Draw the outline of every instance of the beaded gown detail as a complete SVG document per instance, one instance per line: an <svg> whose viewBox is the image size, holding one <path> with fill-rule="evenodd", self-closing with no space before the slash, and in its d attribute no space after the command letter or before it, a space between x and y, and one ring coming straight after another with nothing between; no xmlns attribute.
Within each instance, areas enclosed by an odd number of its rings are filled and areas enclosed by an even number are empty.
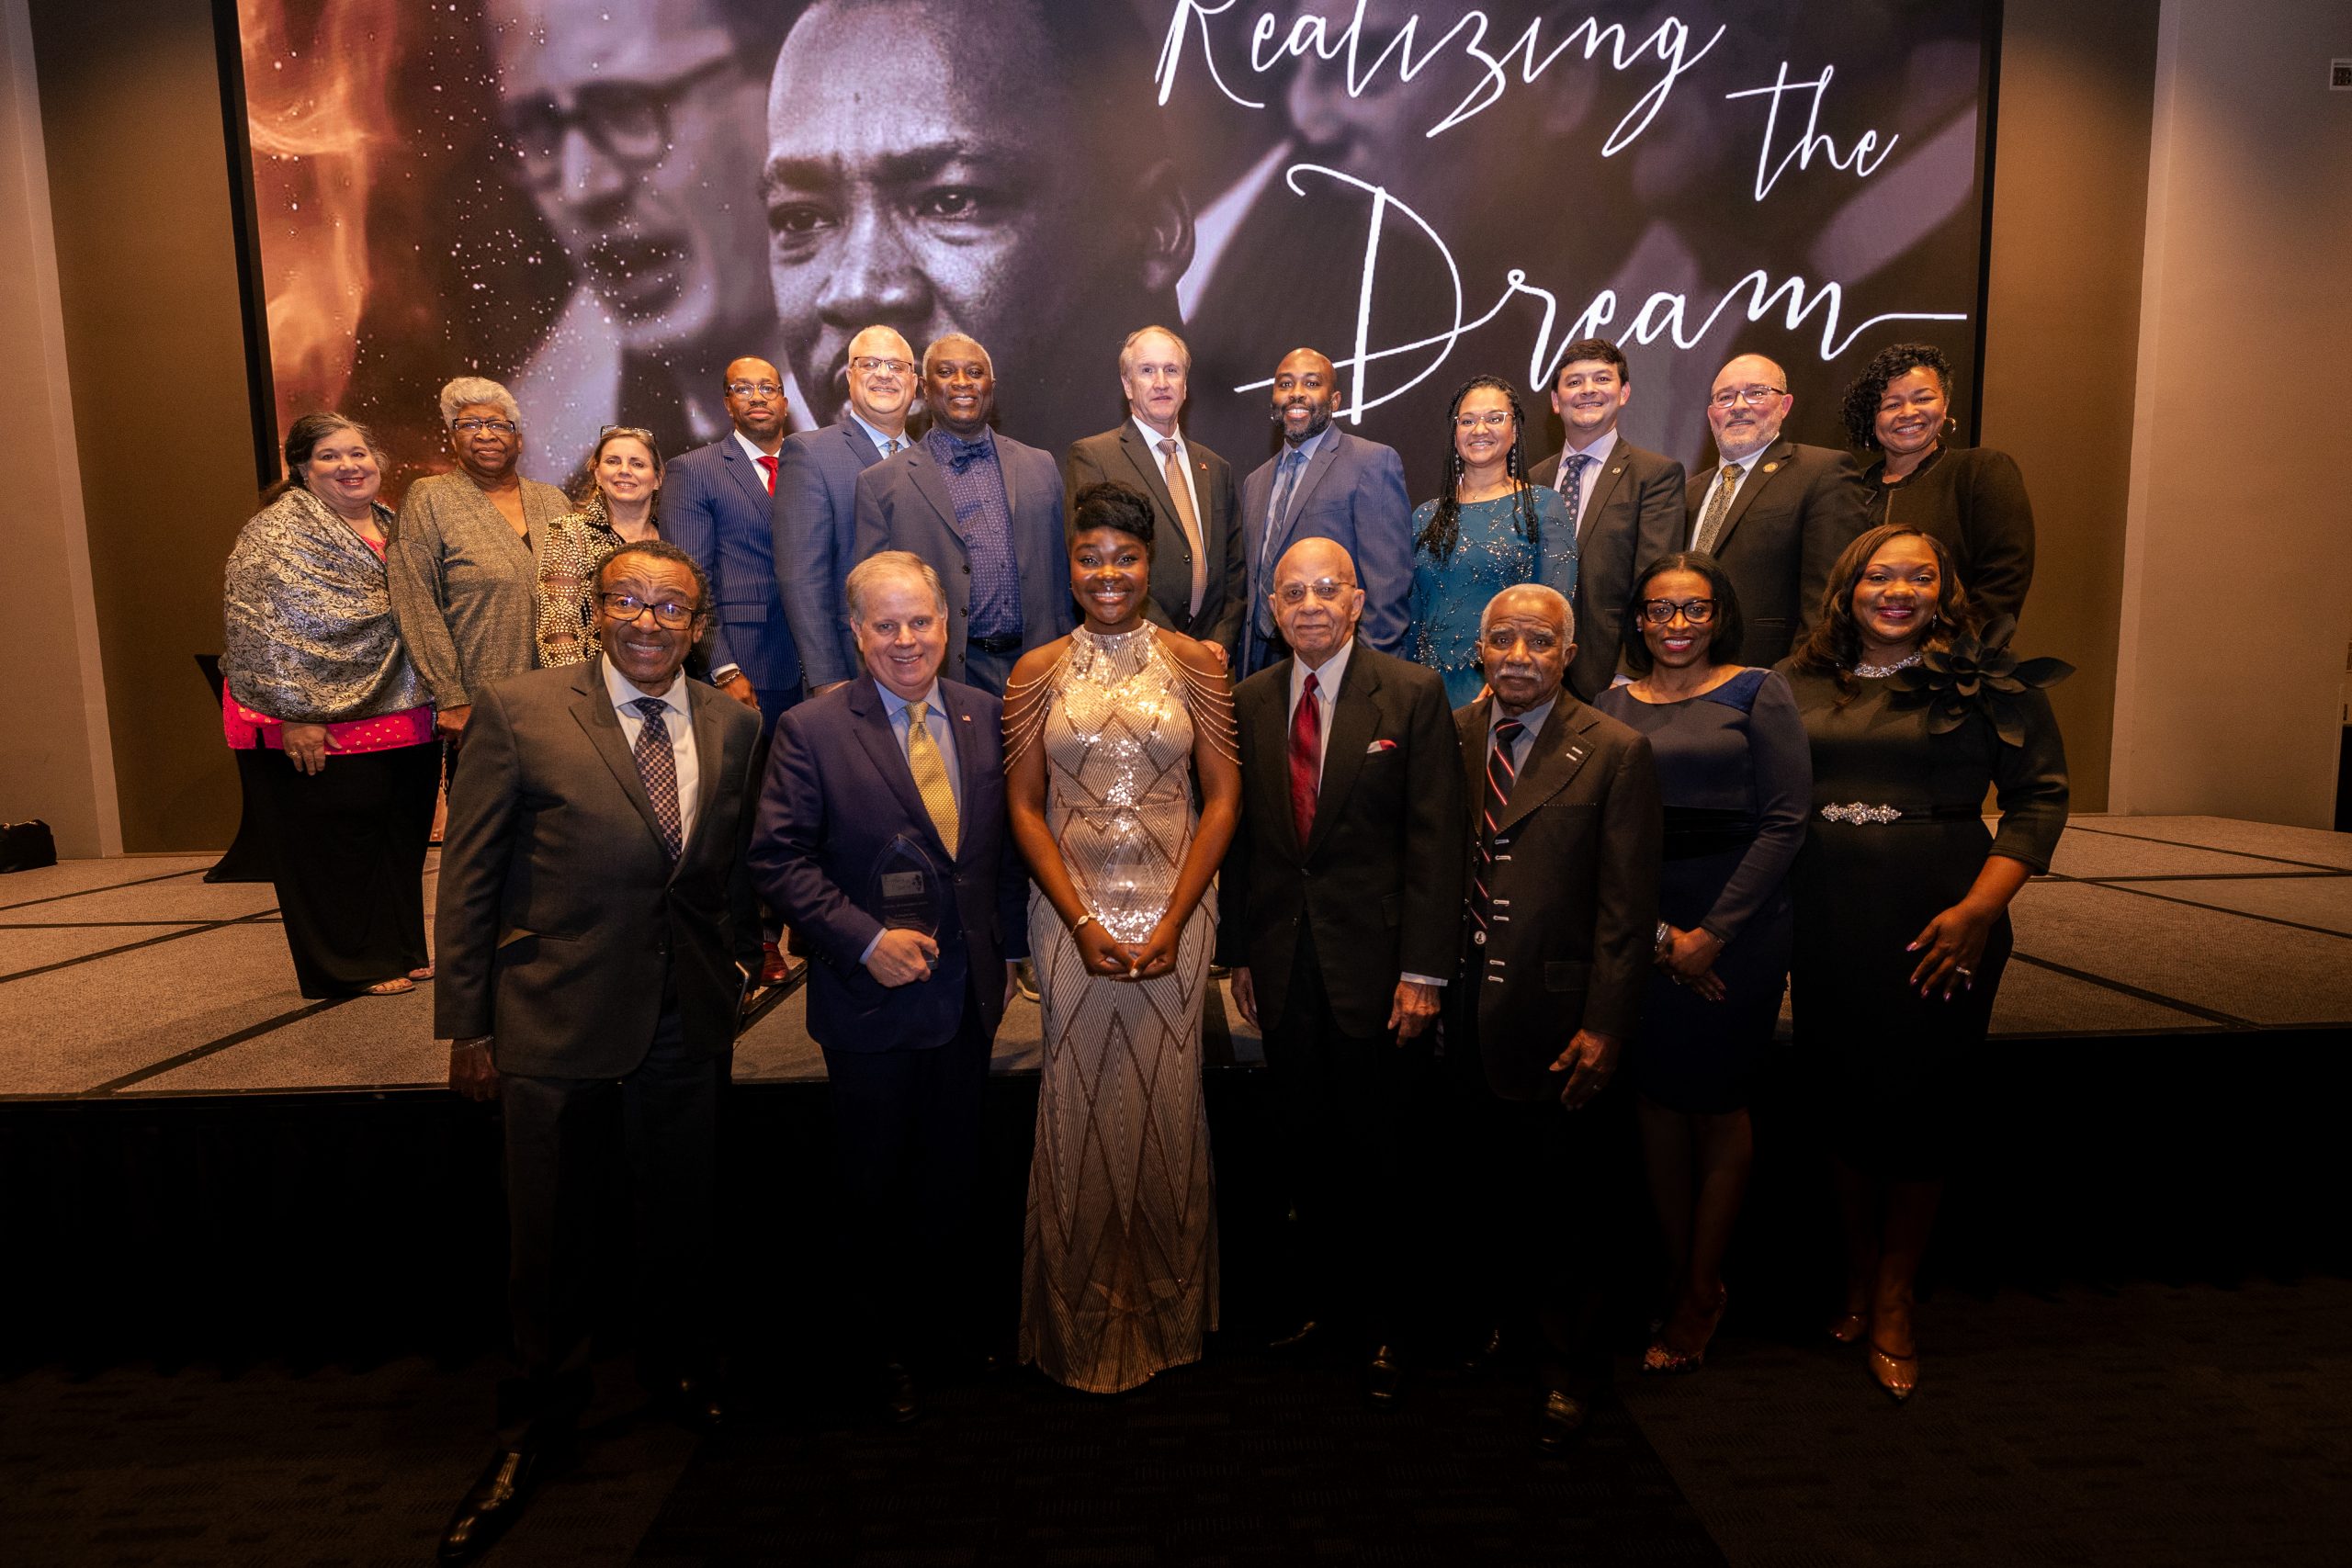
<svg viewBox="0 0 2352 1568"><path fill-rule="evenodd" d="M1029 919L1044 1020L1044 1055L1024 1241L1019 1356L1065 1385L1104 1393L1137 1386L1161 1369L1196 1361L1218 1313L1214 1190L1200 1074L1201 1023L1216 915L1211 888L1185 923L1172 973L1137 984L1087 975L1077 944L1048 900L1033 888ZM1149 626L1113 637L1076 629L1067 653L1032 693L1008 692L1008 763L1033 744L1044 749L1047 821L1083 904L1117 942L1142 942L1165 913L1196 823L1190 776L1196 717L1230 734L1229 707L1199 692Z"/></svg>

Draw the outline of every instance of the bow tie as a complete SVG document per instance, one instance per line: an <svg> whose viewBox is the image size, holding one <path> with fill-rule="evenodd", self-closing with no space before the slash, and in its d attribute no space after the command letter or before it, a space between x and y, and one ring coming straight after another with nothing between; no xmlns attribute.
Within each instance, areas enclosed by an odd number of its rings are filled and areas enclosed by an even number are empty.
<svg viewBox="0 0 2352 1568"><path fill-rule="evenodd" d="M992 450L991 443L986 438L977 441L967 442L948 434L945 438L950 447L947 462L951 472L959 475L974 464L989 456Z"/></svg>

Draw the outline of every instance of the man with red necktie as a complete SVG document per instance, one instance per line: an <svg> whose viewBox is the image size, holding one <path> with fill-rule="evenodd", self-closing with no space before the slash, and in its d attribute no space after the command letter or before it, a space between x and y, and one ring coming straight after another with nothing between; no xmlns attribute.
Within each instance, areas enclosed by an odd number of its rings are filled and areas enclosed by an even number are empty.
<svg viewBox="0 0 2352 1568"><path fill-rule="evenodd" d="M1245 680L1235 694L1244 786L1242 819L1222 873L1220 949L1243 1020L1261 1028L1283 1123L1306 1265L1301 1326L1276 1343L1283 1348L1358 1334L1367 1396L1377 1408L1394 1405L1404 1376L1397 1339L1420 1249L1403 1160L1415 1142L1405 1122L1443 990L1456 967L1463 892L1464 784L1442 678L1432 671L1365 646L1355 637L1365 599L1347 549L1329 538L1307 537L1283 554L1273 573L1270 605L1290 655Z"/></svg>

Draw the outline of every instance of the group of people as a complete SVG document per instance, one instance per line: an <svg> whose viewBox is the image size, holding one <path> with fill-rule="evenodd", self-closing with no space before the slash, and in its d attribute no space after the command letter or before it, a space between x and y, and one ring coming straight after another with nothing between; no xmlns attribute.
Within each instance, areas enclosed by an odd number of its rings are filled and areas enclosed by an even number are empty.
<svg viewBox="0 0 2352 1568"><path fill-rule="evenodd" d="M1531 466L1518 389L1481 376L1452 400L1446 492L1411 509L1396 452L1336 428L1343 389L1328 356L1299 348L1274 369L1275 453L1244 478L1182 429L1189 353L1164 327L1135 332L1118 358L1128 418L1054 459L998 432L990 355L958 333L924 348L876 326L849 340L842 419L786 437L782 376L756 357L726 367L729 436L668 463L643 427L601 434L579 500L518 477L520 411L496 383L461 378L441 398L456 468L381 504L381 453L341 415L306 415L287 435L287 478L240 536L229 568L225 714L232 742L262 748L288 937L306 995L405 990L429 976L418 876L446 744L448 787L434 1014L458 1089L503 1100L519 1378L502 1399L500 1454L451 1521L445 1555L478 1554L564 1447L586 1399L594 1128L617 1120L638 1187L645 1375L673 1414L705 1427L724 1416L708 1329L718 1105L746 988L777 974L785 931L810 958L807 1020L831 1078L858 1325L888 1411L915 1416L918 1371L945 1352L934 1311L962 1278L989 1051L1026 964L1045 1036L1016 1355L1071 1388L1113 1393L1197 1359L1218 1317L1215 1191L1199 1067L1204 1005L1222 967L1235 1012L1262 1033L1299 1233L1291 1346L1345 1346L1376 1405L1400 1398L1412 1356L1442 1338L1532 1360L1538 1443L1571 1444L1607 1375L1576 1196L1608 1191L1615 1111L1635 1121L1670 1269L1644 1371L1698 1368L1725 1307L1722 1267L1754 1151L1747 1111L1790 993L1799 1045L1826 1065L1849 1269L1830 1327L1898 1400L1917 1384L1911 1290L1957 1132L1950 1079L1983 1041L2009 944L2007 904L2053 850L2067 800L2062 748L2041 688L2064 670L2006 649L2032 569L2031 512L2007 457L1948 446L1951 368L1922 344L1880 353L1847 397L1849 432L1874 463L1784 439L1785 378L1759 355L1724 366L1707 410L1720 464L1696 476L1618 437L1631 380L1613 344L1569 344L1548 393L1566 446ZM1433 1296L1417 1216L1453 1194L1447 1290Z"/></svg>

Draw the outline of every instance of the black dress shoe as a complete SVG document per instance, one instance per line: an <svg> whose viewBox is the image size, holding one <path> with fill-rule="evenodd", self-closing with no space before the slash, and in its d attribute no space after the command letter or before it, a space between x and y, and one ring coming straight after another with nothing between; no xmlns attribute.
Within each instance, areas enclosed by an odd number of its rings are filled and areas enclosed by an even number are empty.
<svg viewBox="0 0 2352 1568"><path fill-rule="evenodd" d="M1295 1328L1270 1339L1267 1343L1267 1349L1278 1352L1292 1352L1304 1350L1319 1343L1324 1329L1321 1321L1311 1316L1303 1320Z"/></svg>
<svg viewBox="0 0 2352 1568"><path fill-rule="evenodd" d="M728 1416L727 1404L715 1381L693 1377L682 1377L667 1381L656 1390L656 1403L666 1418L690 1432L706 1435L725 1426Z"/></svg>
<svg viewBox="0 0 2352 1568"><path fill-rule="evenodd" d="M903 1363L894 1361L886 1364L882 1370L883 1404L886 1415L894 1424L906 1425L917 1420L919 1413L915 1379Z"/></svg>
<svg viewBox="0 0 2352 1568"><path fill-rule="evenodd" d="M545 1449L510 1450L498 1454L477 1480L457 1509L444 1533L437 1551L438 1561L445 1564L465 1564L479 1559L512 1526L530 1495L552 1465L553 1456Z"/></svg>
<svg viewBox="0 0 2352 1568"><path fill-rule="evenodd" d="M1364 1370L1363 1387L1367 1402L1376 1410L1393 1410L1397 1404L1404 1379L1404 1362L1395 1347L1384 1343L1374 1349Z"/></svg>
<svg viewBox="0 0 2352 1568"><path fill-rule="evenodd" d="M1545 1389L1536 1409L1535 1437L1538 1452L1547 1457L1556 1457L1566 1453L1580 1438L1588 1423L1589 1410L1585 1400L1558 1390Z"/></svg>

